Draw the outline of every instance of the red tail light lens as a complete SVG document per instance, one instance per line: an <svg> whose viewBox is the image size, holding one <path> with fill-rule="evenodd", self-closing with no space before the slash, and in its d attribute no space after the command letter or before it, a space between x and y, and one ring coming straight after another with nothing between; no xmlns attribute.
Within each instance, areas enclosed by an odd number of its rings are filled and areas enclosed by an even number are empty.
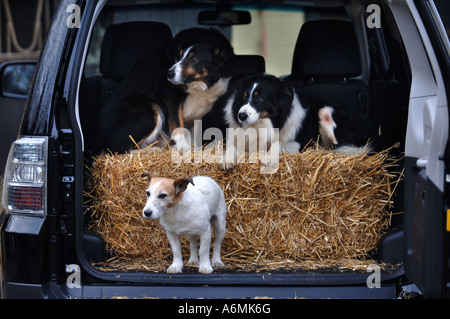
<svg viewBox="0 0 450 319"><path fill-rule="evenodd" d="M8 207L9 210L19 210L25 212L27 211L32 212L44 212L44 194L43 185L35 187L21 186L10 186L9 192Z"/></svg>

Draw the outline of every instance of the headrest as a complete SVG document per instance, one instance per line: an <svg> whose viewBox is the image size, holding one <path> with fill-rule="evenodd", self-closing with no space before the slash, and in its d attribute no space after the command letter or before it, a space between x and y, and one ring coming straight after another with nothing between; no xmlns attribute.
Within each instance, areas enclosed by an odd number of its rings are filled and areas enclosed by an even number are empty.
<svg viewBox="0 0 450 319"><path fill-rule="evenodd" d="M303 24L298 37L294 53L292 69L292 79L297 80L323 79L332 80L355 77L361 74L361 65L357 39L354 29L351 23L346 21L332 20L320 20L316 21L310 21Z"/></svg>
<svg viewBox="0 0 450 319"><path fill-rule="evenodd" d="M149 53L158 50L163 50L166 55L166 48L168 44L172 39L172 34L169 27L165 23L144 21L145 22L128 22L120 24L111 25L106 29L103 41L100 62L100 72L105 76L110 77L116 80L121 80L130 71L133 66L140 58Z"/></svg>
<svg viewBox="0 0 450 319"><path fill-rule="evenodd" d="M250 74L265 73L265 61L263 56L257 55L235 55L232 74L235 75L245 75Z"/></svg>

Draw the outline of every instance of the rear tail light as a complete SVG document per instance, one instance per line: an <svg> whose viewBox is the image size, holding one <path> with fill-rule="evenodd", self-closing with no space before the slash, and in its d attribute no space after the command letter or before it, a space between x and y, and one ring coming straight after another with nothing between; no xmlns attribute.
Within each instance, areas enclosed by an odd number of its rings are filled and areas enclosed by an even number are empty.
<svg viewBox="0 0 450 319"><path fill-rule="evenodd" d="M3 185L2 202L3 207L10 213L46 214L47 172L47 163L48 141L48 137L21 137L12 144L9 154L5 170Z"/></svg>

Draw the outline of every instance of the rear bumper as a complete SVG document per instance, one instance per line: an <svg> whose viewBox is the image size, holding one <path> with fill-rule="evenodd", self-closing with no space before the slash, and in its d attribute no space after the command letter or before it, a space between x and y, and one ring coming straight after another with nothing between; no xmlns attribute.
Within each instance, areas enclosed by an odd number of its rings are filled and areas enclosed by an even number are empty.
<svg viewBox="0 0 450 319"><path fill-rule="evenodd" d="M130 298L192 299L202 298L221 299L252 299L258 297L265 297L277 299L292 299L296 298L319 299L325 298L346 299L393 299L397 297L397 288L395 284L384 284L379 288L370 289L366 286L329 286L275 287L259 286L247 287L225 286L145 286L101 285L84 285L80 288L69 288L65 285L58 285L54 283L38 284L30 284L3 282L3 298L8 299L65 299L78 298L99 299L125 297Z"/></svg>

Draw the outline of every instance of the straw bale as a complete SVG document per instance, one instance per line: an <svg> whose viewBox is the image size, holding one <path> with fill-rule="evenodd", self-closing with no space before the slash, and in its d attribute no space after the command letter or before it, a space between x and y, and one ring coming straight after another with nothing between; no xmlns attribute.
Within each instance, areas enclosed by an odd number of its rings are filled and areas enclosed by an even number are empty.
<svg viewBox="0 0 450 319"><path fill-rule="evenodd" d="M107 154L96 158L91 169L91 189L88 194L90 209L95 214L91 227L103 237L109 250L113 251L116 258L131 260L138 258L145 260L146 270L161 270L171 263L172 254L164 230L158 221L143 219L142 212L146 198L147 179L140 177L145 170L155 175L174 178L201 175L211 176L224 189L227 205L227 232L222 245L222 255L225 263L244 268L250 265L284 268L293 263L309 261L313 263L348 260L365 260L389 224L395 187L402 173L395 173L395 161L389 157L389 150L369 155L346 155L315 148L308 148L297 154L283 154L280 158L280 166L277 172L272 174L260 174L260 163L240 163L233 170L223 171L218 164L206 162L183 164L172 162L170 150L158 151L148 148L144 150L122 155ZM183 254L186 258L189 254L188 239L182 239Z"/></svg>

